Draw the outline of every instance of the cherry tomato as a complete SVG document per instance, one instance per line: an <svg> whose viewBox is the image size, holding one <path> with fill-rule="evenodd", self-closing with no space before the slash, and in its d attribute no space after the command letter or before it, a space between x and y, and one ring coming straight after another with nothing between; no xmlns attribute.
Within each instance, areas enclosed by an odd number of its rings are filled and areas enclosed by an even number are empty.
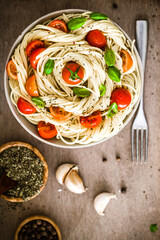
<svg viewBox="0 0 160 240"><path fill-rule="evenodd" d="M38 48L34 50L33 50L30 56L30 63L33 68L36 69L39 59L40 58L37 58L38 55L46 49L44 48Z"/></svg>
<svg viewBox="0 0 160 240"><path fill-rule="evenodd" d="M131 95L129 91L123 88L118 88L114 90L111 95L111 104L115 102L117 104L118 108L118 110L121 110L126 108L131 102Z"/></svg>
<svg viewBox="0 0 160 240"><path fill-rule="evenodd" d="M62 121L68 119L71 115L73 113L65 111L64 109L59 107L55 107L51 106L50 108L50 112L53 117L58 120Z"/></svg>
<svg viewBox="0 0 160 240"><path fill-rule="evenodd" d="M71 63L67 63L65 67L63 68L62 72L62 76L65 82L72 85L76 85L81 82L84 76L84 69L78 64L74 62L69 62ZM75 73L78 68L79 68L79 69L77 73L74 78L70 77L72 76L71 72ZM70 70L70 71L68 70L69 68Z"/></svg>
<svg viewBox="0 0 160 240"><path fill-rule="evenodd" d="M33 75L29 77L26 82L26 90L29 95L33 97L38 97L39 95L37 87L35 75Z"/></svg>
<svg viewBox="0 0 160 240"><path fill-rule="evenodd" d="M122 57L123 65L123 72L127 72L132 66L133 64L133 60L131 56L126 50L122 49L120 53L121 59Z"/></svg>
<svg viewBox="0 0 160 240"><path fill-rule="evenodd" d="M17 71L16 67L13 61L14 60L10 60L8 63L6 68L7 72L7 73L12 79L17 80L18 80Z"/></svg>
<svg viewBox="0 0 160 240"><path fill-rule="evenodd" d="M65 23L61 20L53 20L48 26L58 29L64 32L67 32L67 27Z"/></svg>
<svg viewBox="0 0 160 240"><path fill-rule="evenodd" d="M36 110L31 104L21 97L18 99L17 106L18 108L21 113L26 114L32 114L36 112Z"/></svg>
<svg viewBox="0 0 160 240"><path fill-rule="evenodd" d="M80 117L80 122L84 127L89 128L94 128L96 127L101 123L102 119L101 112L99 111L95 111L97 112L93 112L90 116L84 117Z"/></svg>
<svg viewBox="0 0 160 240"><path fill-rule="evenodd" d="M107 45L107 41L106 38L100 30L94 29L96 30L92 30L87 34L86 39L91 46L97 47L102 49L103 48Z"/></svg>
<svg viewBox="0 0 160 240"><path fill-rule="evenodd" d="M32 51L36 50L35 49L44 47L44 43L42 41L38 40L34 40L32 41L28 44L26 48L26 52L27 56L30 56Z"/></svg>
<svg viewBox="0 0 160 240"><path fill-rule="evenodd" d="M52 138L57 135L57 131L54 125L50 123L46 123L42 121L40 123L39 121L38 128L39 135L43 138L48 139Z"/></svg>

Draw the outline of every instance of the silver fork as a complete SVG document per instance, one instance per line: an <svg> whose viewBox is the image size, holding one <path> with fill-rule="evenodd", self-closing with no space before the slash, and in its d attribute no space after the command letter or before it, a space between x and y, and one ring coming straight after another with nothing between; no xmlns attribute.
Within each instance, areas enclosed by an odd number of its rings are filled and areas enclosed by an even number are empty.
<svg viewBox="0 0 160 240"><path fill-rule="evenodd" d="M132 130L131 135L132 135L131 139L132 143L132 162L135 162L134 150L135 151L136 149L136 163L138 163L140 156L140 162L142 163L146 163L147 161L147 157L148 137L148 125L144 114L143 105L143 89L140 103L137 115L132 125ZM138 51L142 61L143 71L143 76L142 82L144 83L144 74L146 58L147 46L147 38L148 28L148 24L146 20L137 20L136 23L136 39ZM142 86L144 90L144 84ZM144 140L145 138L145 142L144 144ZM140 152L139 150L140 147Z"/></svg>

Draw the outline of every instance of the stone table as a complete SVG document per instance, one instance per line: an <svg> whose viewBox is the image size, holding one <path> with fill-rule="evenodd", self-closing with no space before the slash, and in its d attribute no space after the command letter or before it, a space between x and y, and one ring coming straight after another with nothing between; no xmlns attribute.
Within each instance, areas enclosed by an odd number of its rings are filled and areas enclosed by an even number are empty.
<svg viewBox="0 0 160 240"><path fill-rule="evenodd" d="M160 95L159 67L160 61L159 49L160 35L160 2L157 0L114 0L116 1L108 0L90 0L86 1L80 0L61 1L15 0L11 1L7 0L1 0L0 5L0 31L1 35L0 54L0 77L1 81L0 88L0 144L15 140L27 142L32 144L38 148L44 155L49 165L49 177L47 185L40 195L36 198L28 202L21 204L10 203L0 199L0 240L9 240L13 239L15 231L19 223L24 219L32 215L40 214L45 215L53 219L59 226L64 240L134 240L150 240L159 239L160 232L151 233L149 229L150 224L157 223L160 229L160 189L159 185L160 175ZM73 150L56 148L45 144L35 139L20 126L13 116L7 104L4 93L3 76L6 58L13 43L17 37L28 25L41 16L53 11L68 8L77 8L88 9L105 13L125 30L133 40L135 37L135 19L148 19L149 23L149 39L147 59L145 75L145 86L144 103L146 116L149 124L149 133L148 164L142 165L133 165L131 161L131 144L130 137L131 121L119 134L102 144L87 148ZM64 188L59 192L60 187L55 178L55 170L58 165L64 162L76 162L80 167L80 172L83 177L85 184L89 189L85 194L80 195L72 194ZM93 207L93 198L102 191L113 192L117 194L117 200L112 200L108 206L103 217L97 215ZM118 191L123 187L127 188L125 194ZM121 161L116 161L116 156L120 157ZM105 157L106 161L102 161Z"/></svg>

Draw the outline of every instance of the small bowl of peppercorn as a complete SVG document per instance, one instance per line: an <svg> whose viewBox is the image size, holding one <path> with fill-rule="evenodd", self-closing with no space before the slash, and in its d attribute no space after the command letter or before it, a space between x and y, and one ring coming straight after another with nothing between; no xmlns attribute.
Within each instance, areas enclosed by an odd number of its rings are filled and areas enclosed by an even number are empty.
<svg viewBox="0 0 160 240"><path fill-rule="evenodd" d="M61 240L61 234L59 228L55 222L49 218L44 216L33 216L24 220L18 227L16 231L14 240L28 240L32 239L46 240Z"/></svg>
<svg viewBox="0 0 160 240"><path fill-rule="evenodd" d="M30 200L37 196L42 190L45 186L47 182L48 178L48 167L47 163L45 159L38 149L31 145L27 143L16 141L3 144L0 148L0 178L4 174L10 179L16 183L13 187L9 189L0 196L7 201L14 202L22 202Z"/></svg>

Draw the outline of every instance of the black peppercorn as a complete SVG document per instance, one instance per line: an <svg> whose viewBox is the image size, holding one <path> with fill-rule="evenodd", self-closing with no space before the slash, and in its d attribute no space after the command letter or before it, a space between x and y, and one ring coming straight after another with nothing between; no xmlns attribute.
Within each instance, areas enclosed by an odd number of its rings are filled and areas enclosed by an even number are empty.
<svg viewBox="0 0 160 240"><path fill-rule="evenodd" d="M39 228L43 231L46 229L44 228L46 227L42 226Z"/></svg>
<svg viewBox="0 0 160 240"><path fill-rule="evenodd" d="M50 224L47 224L46 228L50 231L52 231L53 228L52 227Z"/></svg>
<svg viewBox="0 0 160 240"><path fill-rule="evenodd" d="M41 220L33 220L23 226L19 233L18 238L18 240L39 240L37 239L42 240L58 240L58 236L56 231L52 225L48 222Z"/></svg>
<svg viewBox="0 0 160 240"><path fill-rule="evenodd" d="M127 189L127 187L122 187L121 189L121 193L126 193Z"/></svg>
<svg viewBox="0 0 160 240"><path fill-rule="evenodd" d="M41 225L42 221L41 220L37 220L37 225Z"/></svg>
<svg viewBox="0 0 160 240"><path fill-rule="evenodd" d="M118 8L118 5L115 3L113 3L112 6L115 10L116 9Z"/></svg>
<svg viewBox="0 0 160 240"><path fill-rule="evenodd" d="M107 162L107 158L103 157L102 161L105 162Z"/></svg>
<svg viewBox="0 0 160 240"><path fill-rule="evenodd" d="M46 226L46 222L44 220L43 222L43 226Z"/></svg>

